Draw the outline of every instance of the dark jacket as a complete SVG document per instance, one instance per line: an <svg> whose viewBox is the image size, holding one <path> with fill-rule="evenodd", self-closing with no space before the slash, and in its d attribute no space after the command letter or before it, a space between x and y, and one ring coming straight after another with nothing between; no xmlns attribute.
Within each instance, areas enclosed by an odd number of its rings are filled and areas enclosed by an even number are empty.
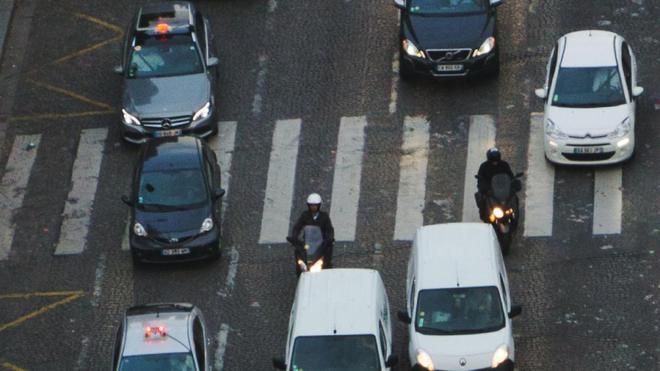
<svg viewBox="0 0 660 371"><path fill-rule="evenodd" d="M334 229L328 214L325 212L319 211L316 221L313 217L312 213L308 209L307 211L302 212L300 216L296 222L293 228L291 236L295 239L300 239L300 234L303 228L308 225L315 225L320 227L323 234L324 242L328 243L332 243L334 240Z"/></svg>
<svg viewBox="0 0 660 371"><path fill-rule="evenodd" d="M477 176L478 176L478 180L477 187L479 192L483 193L487 193L490 189L491 185L491 181L494 175L502 173L505 173L514 178L514 175L509 165L506 161L499 160L496 165L491 162L487 161L484 162L480 165Z"/></svg>

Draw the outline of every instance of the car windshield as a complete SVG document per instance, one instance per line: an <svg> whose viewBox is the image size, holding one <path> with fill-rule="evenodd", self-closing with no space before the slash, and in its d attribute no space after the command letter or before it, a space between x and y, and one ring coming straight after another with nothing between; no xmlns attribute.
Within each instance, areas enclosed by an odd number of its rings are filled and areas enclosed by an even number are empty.
<svg viewBox="0 0 660 371"><path fill-rule="evenodd" d="M299 337L295 340L290 370L295 371L309 370L320 371L348 370L359 371L380 370L378 351L375 335L346 335L344 336L325 336Z"/></svg>
<svg viewBox="0 0 660 371"><path fill-rule="evenodd" d="M410 0L410 13L417 14L450 15L454 15L470 13L481 13L487 11L487 0Z"/></svg>
<svg viewBox="0 0 660 371"><path fill-rule="evenodd" d="M186 371L197 371L193 357L191 353L174 353L172 354L166 354L144 355L123 357L119 369L121 371Z"/></svg>
<svg viewBox="0 0 660 371"><path fill-rule="evenodd" d="M505 323L498 289L493 286L488 287L477 287L444 289L422 290L419 294L415 322L416 330L421 333L428 334L439 334L446 335L491 332L501 329Z"/></svg>
<svg viewBox="0 0 660 371"><path fill-rule="evenodd" d="M554 106L569 107L600 107L615 106L625 104L626 102L618 69L615 65L608 67L561 67L556 78L556 85L551 102Z"/></svg>
<svg viewBox="0 0 660 371"><path fill-rule="evenodd" d="M208 198L208 193L205 184L203 175L200 169L194 168L192 169L181 169L163 170L143 172L140 178L137 203L139 208L148 209L149 207L162 208L181 208L183 209L196 207L206 202Z"/></svg>
<svg viewBox="0 0 660 371"><path fill-rule="evenodd" d="M158 37L151 36L143 38L138 38L135 46L133 46L128 67L128 78L138 78L161 77L202 73L203 67L198 50L190 35L163 35Z"/></svg>

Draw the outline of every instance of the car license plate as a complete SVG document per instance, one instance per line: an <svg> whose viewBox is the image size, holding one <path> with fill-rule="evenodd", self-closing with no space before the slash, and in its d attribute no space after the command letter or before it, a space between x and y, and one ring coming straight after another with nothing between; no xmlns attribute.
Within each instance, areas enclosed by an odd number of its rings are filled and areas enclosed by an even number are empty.
<svg viewBox="0 0 660 371"><path fill-rule="evenodd" d="M178 248L176 249L166 249L162 251L162 254L166 256L179 255L183 255L191 253L189 252L191 251L187 248Z"/></svg>
<svg viewBox="0 0 660 371"><path fill-rule="evenodd" d="M181 135L181 130L179 129L175 129L171 130L165 130L155 131L154 133L154 137L170 137L177 136Z"/></svg>
<svg viewBox="0 0 660 371"><path fill-rule="evenodd" d="M463 65L461 64L441 64L436 66L436 70L439 72L451 72L462 71L463 69Z"/></svg>
<svg viewBox="0 0 660 371"><path fill-rule="evenodd" d="M600 153L604 152L602 147L575 147L574 149L574 153L579 154L591 154Z"/></svg>

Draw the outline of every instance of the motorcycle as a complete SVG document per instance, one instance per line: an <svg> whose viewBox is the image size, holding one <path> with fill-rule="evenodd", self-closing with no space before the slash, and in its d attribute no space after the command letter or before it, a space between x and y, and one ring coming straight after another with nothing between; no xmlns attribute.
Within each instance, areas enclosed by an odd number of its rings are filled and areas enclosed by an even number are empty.
<svg viewBox="0 0 660 371"><path fill-rule="evenodd" d="M295 248L296 270L297 277L303 272L319 272L323 269L324 259L324 243L322 231L319 226L312 225L304 226L303 233L303 240L301 241L295 237L286 237L287 241Z"/></svg>
<svg viewBox="0 0 660 371"><path fill-rule="evenodd" d="M519 215L519 200L517 194L521 189L522 185L519 178L523 176L522 172L516 174L512 179L510 175L504 173L495 175L491 180L491 187L485 201L485 206L488 213L488 218L487 222L493 226L504 255L508 254L513 236L517 230Z"/></svg>

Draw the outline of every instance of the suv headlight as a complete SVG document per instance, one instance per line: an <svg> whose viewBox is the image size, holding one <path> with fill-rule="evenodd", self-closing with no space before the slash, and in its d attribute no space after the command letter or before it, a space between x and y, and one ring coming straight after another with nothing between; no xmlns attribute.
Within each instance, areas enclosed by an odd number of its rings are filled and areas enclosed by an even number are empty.
<svg viewBox="0 0 660 371"><path fill-rule="evenodd" d="M133 227L133 230L134 234L140 237L146 237L147 235L147 233L145 229L140 223L136 222Z"/></svg>
<svg viewBox="0 0 660 371"><path fill-rule="evenodd" d="M127 125L135 125L140 126L141 124L138 118L135 116L129 113L124 109L122 109L122 122Z"/></svg>
<svg viewBox="0 0 660 371"><path fill-rule="evenodd" d="M402 40L402 45L403 49L408 55L413 56L420 58L425 58L425 56L424 52L418 49L414 44L414 43L407 39Z"/></svg>
<svg viewBox="0 0 660 371"><path fill-rule="evenodd" d="M507 360L509 356L508 346L504 344L499 347L498 347L494 353L492 360L492 365L491 363L492 368L497 368L499 365Z"/></svg>
<svg viewBox="0 0 660 371"><path fill-rule="evenodd" d="M432 360L432 359L429 354L424 351L425 350L418 349L417 351L416 360L417 364L423 368L432 371L434 370L434 366Z"/></svg>
<svg viewBox="0 0 660 371"><path fill-rule="evenodd" d="M609 139L610 138L621 138L631 132L632 126L630 122L630 118L628 117L621 122L614 131L608 134Z"/></svg>
<svg viewBox="0 0 660 371"><path fill-rule="evenodd" d="M200 229L200 233L204 233L209 231L213 228L214 224L212 218L208 217L203 222Z"/></svg>
<svg viewBox="0 0 660 371"><path fill-rule="evenodd" d="M495 38L493 37L489 37L483 42L479 48L474 50L473 55L473 57L484 55L489 53L494 49L495 45Z"/></svg>
<svg viewBox="0 0 660 371"><path fill-rule="evenodd" d="M557 139L564 139L568 137L567 134L566 134L557 128L554 122L553 122L549 119L547 119L545 129L546 134L551 137Z"/></svg>
<svg viewBox="0 0 660 371"><path fill-rule="evenodd" d="M197 111L193 116L192 121L196 121L198 120L207 118L210 115L211 111L211 107L210 102L207 102L204 106Z"/></svg>

